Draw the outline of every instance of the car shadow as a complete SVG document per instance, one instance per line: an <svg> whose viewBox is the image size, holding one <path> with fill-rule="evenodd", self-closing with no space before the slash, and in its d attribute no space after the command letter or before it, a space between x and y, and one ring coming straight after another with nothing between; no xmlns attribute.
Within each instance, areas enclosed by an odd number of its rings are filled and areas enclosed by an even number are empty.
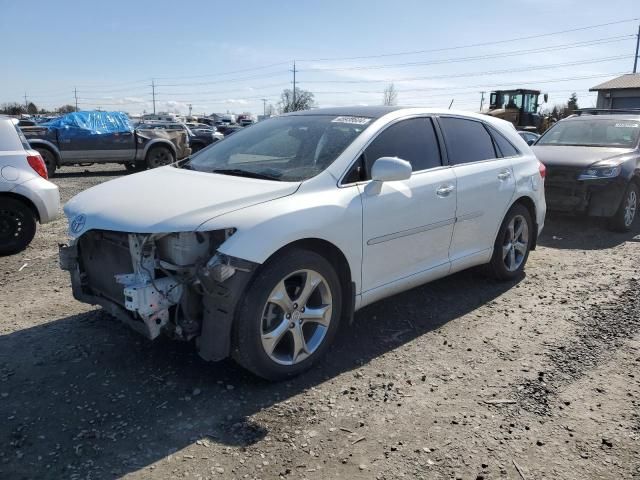
<svg viewBox="0 0 640 480"><path fill-rule="evenodd" d="M269 433L266 427L253 422L250 417L266 407L291 408L281 403L293 396L346 372L353 370L486 304L514 286L517 282L497 283L471 270L408 291L359 310L352 325L344 325L324 360L308 372L287 382L269 383L252 376L229 360L208 364L198 357L192 345L163 339L149 342L100 310L59 319L0 337L0 478L52 478L120 476L143 468L206 437L206 441L227 446L244 447L259 441Z"/></svg>
<svg viewBox="0 0 640 480"><path fill-rule="evenodd" d="M640 218L635 222L630 232L616 232L609 230L607 219L595 217L565 215L556 213L548 213L545 222L545 227L538 241L538 245L556 249L571 249L594 250L613 248L628 241L640 241Z"/></svg>

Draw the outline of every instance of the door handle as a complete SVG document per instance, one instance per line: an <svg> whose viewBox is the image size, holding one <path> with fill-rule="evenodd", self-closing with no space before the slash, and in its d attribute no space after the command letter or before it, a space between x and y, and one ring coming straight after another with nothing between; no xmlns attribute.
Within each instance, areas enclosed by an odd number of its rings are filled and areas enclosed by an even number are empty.
<svg viewBox="0 0 640 480"><path fill-rule="evenodd" d="M502 181L509 179L511 176L511 172L508 170L503 170L505 171L501 171L498 175L498 179Z"/></svg>
<svg viewBox="0 0 640 480"><path fill-rule="evenodd" d="M436 191L436 195L440 197L447 197L455 190L455 186L451 185L444 185L439 187Z"/></svg>

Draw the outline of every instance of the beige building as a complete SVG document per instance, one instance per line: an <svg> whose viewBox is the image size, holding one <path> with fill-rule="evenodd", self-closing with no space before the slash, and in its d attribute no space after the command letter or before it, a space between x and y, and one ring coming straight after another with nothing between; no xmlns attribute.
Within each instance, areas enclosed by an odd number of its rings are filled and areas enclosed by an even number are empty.
<svg viewBox="0 0 640 480"><path fill-rule="evenodd" d="M598 93L596 108L611 109L621 109L636 108L640 109L640 73L623 75L590 88L590 91L597 91Z"/></svg>

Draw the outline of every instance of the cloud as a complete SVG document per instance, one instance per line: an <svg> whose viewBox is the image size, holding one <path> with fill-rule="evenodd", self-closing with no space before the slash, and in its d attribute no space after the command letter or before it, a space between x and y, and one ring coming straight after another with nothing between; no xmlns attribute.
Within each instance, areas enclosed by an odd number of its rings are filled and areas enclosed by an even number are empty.
<svg viewBox="0 0 640 480"><path fill-rule="evenodd" d="M227 99L223 102L226 104L246 105L249 103L247 100L243 99Z"/></svg>

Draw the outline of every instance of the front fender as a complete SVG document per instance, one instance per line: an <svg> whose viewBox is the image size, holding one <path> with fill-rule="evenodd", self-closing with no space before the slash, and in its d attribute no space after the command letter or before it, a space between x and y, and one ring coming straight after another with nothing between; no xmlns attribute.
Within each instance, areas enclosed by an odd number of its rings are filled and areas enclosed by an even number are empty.
<svg viewBox="0 0 640 480"><path fill-rule="evenodd" d="M237 228L236 232L218 248L221 253L260 264L266 262L275 252L299 240L312 239L323 240L332 244L342 252L348 262L356 288L356 293L360 293L362 250L362 204L357 187L353 186L326 191L300 193L267 202L226 214L206 222L199 227L198 231L209 231L224 228Z"/></svg>

